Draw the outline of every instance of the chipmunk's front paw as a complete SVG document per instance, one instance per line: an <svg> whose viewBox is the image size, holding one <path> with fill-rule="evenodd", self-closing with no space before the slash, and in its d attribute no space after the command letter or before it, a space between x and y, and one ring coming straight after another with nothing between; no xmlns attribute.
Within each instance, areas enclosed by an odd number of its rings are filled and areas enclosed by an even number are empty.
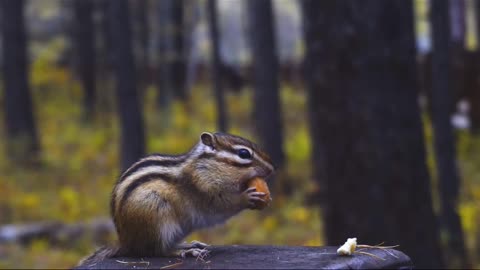
<svg viewBox="0 0 480 270"><path fill-rule="evenodd" d="M267 202L263 199L266 195L266 193L262 192L257 192L257 190L255 187L251 187L247 189L242 193L242 194L245 199L246 204L248 209L257 209L258 205Z"/></svg>
<svg viewBox="0 0 480 270"><path fill-rule="evenodd" d="M182 258L186 258L188 256L196 257L198 259L204 259L207 255L208 257L209 252L207 249L201 248L191 248L187 249L179 250L179 254Z"/></svg>
<svg viewBox="0 0 480 270"><path fill-rule="evenodd" d="M196 248L203 249L209 246L208 244L195 240L194 240L190 242L191 243L185 242L183 243L178 245L177 248L180 249L189 249Z"/></svg>
<svg viewBox="0 0 480 270"><path fill-rule="evenodd" d="M188 256L196 257L197 258L202 259L208 255L209 251L205 248L209 246L208 244L198 241L194 240L190 242L191 243L186 242L177 245L176 249L177 249L176 253L177 257L178 255L184 258Z"/></svg>

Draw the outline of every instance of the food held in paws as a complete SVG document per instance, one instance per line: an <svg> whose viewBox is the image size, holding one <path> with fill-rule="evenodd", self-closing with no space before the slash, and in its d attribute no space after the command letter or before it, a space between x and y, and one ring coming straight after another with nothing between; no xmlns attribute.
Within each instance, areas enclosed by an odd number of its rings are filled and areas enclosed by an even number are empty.
<svg viewBox="0 0 480 270"><path fill-rule="evenodd" d="M257 192L262 192L266 194L261 198L265 201L264 202L258 201L255 202L255 209L259 209L260 210L264 208L269 205L269 204L272 200L268 186L265 180L261 178L257 177L252 179L248 182L248 187L255 187Z"/></svg>

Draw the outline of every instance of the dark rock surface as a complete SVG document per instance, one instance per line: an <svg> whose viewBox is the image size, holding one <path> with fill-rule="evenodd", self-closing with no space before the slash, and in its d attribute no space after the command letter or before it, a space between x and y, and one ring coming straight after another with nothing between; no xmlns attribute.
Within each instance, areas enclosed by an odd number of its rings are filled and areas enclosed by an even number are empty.
<svg viewBox="0 0 480 270"><path fill-rule="evenodd" d="M393 249L385 249L387 250L368 248L357 249L357 251L370 253L371 255L357 253L352 256L340 256L336 254L337 247L311 247L289 246L242 246L235 245L231 246L211 246L206 248L211 252L204 258L187 258L165 257L143 258L117 258L107 259L94 265L81 265L75 269L199 269L238 269L242 268L259 269L300 269L386 269L412 269L413 265L409 257L400 251Z"/></svg>

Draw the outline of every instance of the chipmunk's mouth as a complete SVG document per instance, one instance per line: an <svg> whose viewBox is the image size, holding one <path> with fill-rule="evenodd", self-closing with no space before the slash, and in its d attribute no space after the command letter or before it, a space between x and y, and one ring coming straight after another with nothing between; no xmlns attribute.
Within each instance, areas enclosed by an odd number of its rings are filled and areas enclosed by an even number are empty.
<svg viewBox="0 0 480 270"><path fill-rule="evenodd" d="M242 192L248 189L249 185L248 187L248 183L254 178L249 178L243 181L242 182L240 185L240 192Z"/></svg>
<svg viewBox="0 0 480 270"><path fill-rule="evenodd" d="M241 192L242 192L249 188L249 183L255 178L262 178L265 182L269 183L271 181L267 180L273 175L273 171L261 170L255 170L255 172L243 178L240 182L240 187L239 185L240 191Z"/></svg>
<svg viewBox="0 0 480 270"><path fill-rule="evenodd" d="M254 180L256 178L260 178L266 182L268 182L267 179L271 174L269 174L269 175L265 177L266 176L256 176L249 178L247 178L241 182L240 187L240 191L242 192L246 190L250 187L249 185L253 179Z"/></svg>
<svg viewBox="0 0 480 270"><path fill-rule="evenodd" d="M258 176L254 176L252 177L247 177L243 179L240 183L240 191L242 192L248 189L249 187L249 185L248 185L250 181L257 177Z"/></svg>

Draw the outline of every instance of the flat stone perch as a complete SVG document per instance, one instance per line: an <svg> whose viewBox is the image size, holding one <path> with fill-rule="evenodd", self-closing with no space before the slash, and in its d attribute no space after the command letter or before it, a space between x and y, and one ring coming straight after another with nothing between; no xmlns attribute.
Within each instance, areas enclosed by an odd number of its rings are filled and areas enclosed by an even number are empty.
<svg viewBox="0 0 480 270"><path fill-rule="evenodd" d="M237 269L241 268L262 269L287 268L320 269L412 269L413 265L409 257L400 251L393 249L363 249L361 250L374 255L356 254L352 256L340 256L336 254L337 247L310 247L288 246L244 246L235 245L231 246L211 246L206 248L211 252L205 259L187 258L165 257L139 258L126 258L122 257L107 259L94 265L81 265L75 269L193 269Z"/></svg>

